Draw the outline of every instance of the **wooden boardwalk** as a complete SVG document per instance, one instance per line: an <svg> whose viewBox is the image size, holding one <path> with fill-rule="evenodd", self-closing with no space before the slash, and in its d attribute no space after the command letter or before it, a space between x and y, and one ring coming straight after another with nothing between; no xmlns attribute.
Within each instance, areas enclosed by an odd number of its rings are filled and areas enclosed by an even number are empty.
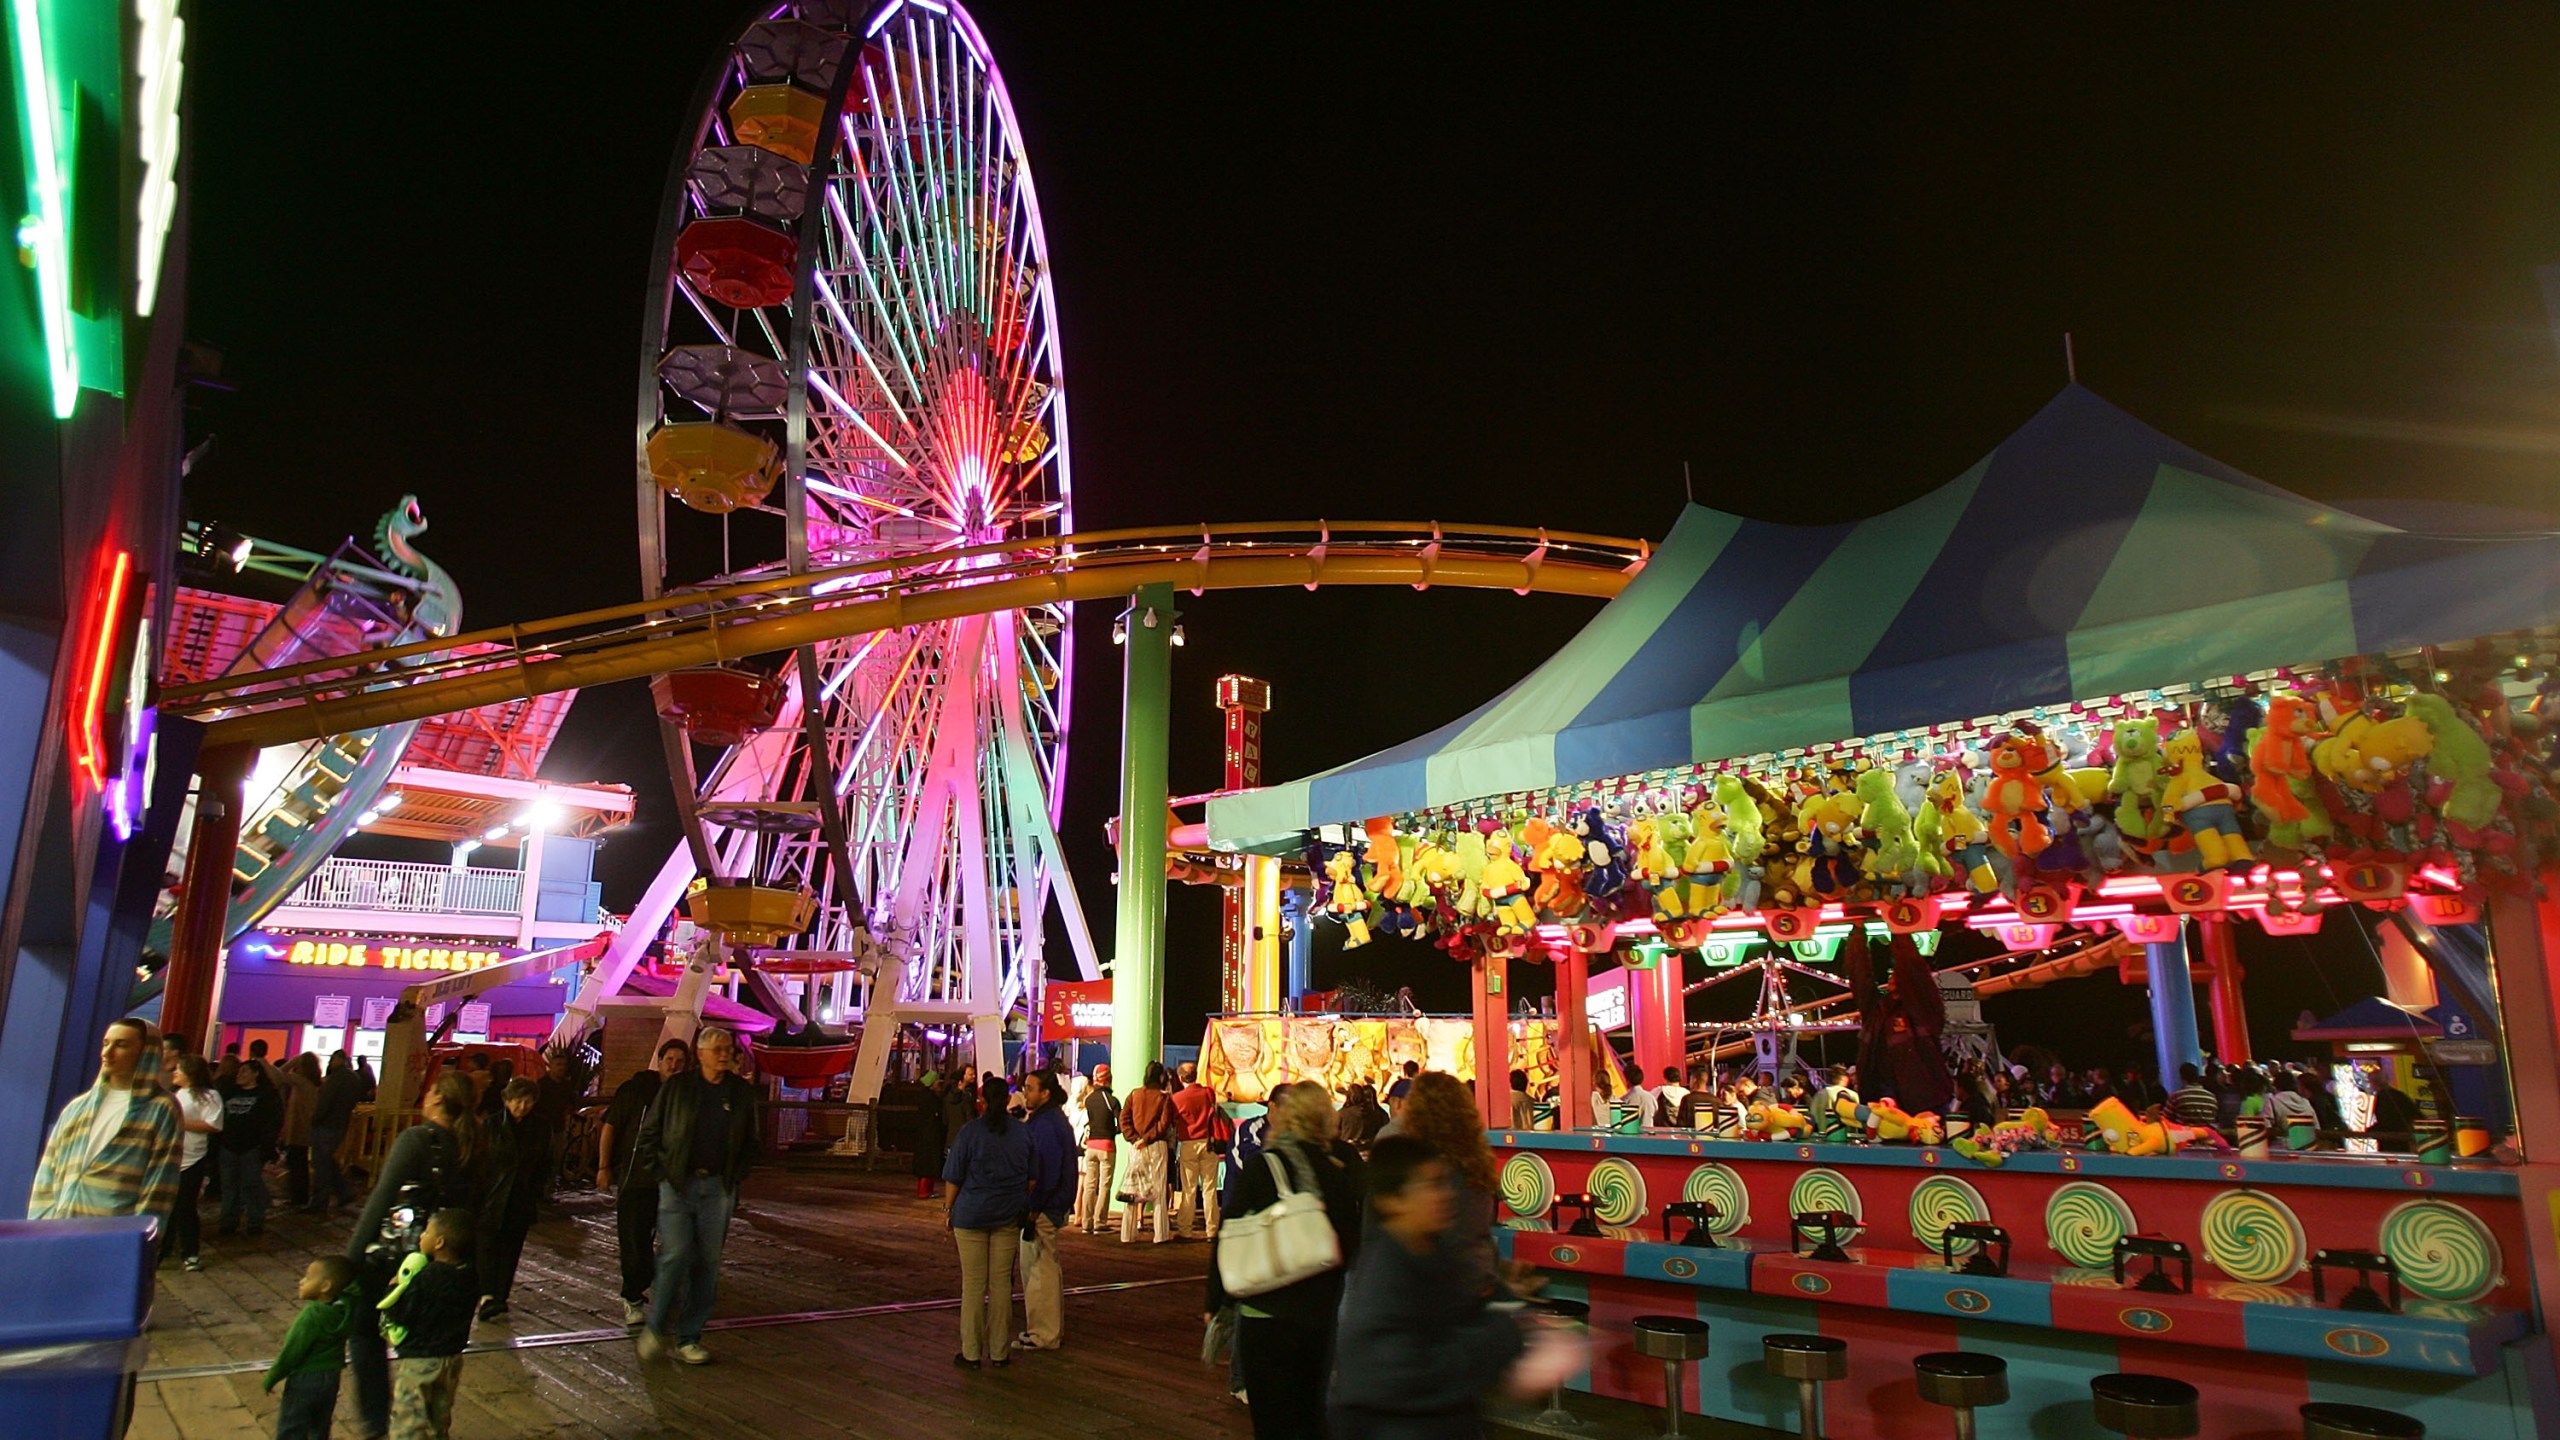
<svg viewBox="0 0 2560 1440"><path fill-rule="evenodd" d="M909 1178L769 1170L750 1180L726 1248L719 1308L706 1342L719 1359L709 1367L643 1366L622 1332L611 1208L600 1196L572 1195L531 1233L508 1319L476 1327L475 1343L521 1339L527 1347L468 1357L453 1429L457 1440L587 1440L591 1437L879 1437L883 1440L964 1440L1025 1435L1227 1437L1251 1433L1245 1409L1227 1395L1225 1369L1198 1362L1200 1283L1208 1249L1199 1243L1121 1247L1115 1237L1065 1236L1066 1348L1021 1355L1005 1370L963 1371L951 1362L958 1347L955 1310L886 1308L951 1300L959 1270L936 1203L915 1202ZM213 1238L209 1206L203 1272L187 1275L172 1261L160 1271L147 1372L130 1434L137 1440L250 1440L273 1435L276 1402L258 1384L296 1309L292 1291L310 1257L342 1249L351 1217L319 1221L277 1210L260 1240ZM720 1329L721 1321L849 1310L875 1313ZM352 1383L342 1385L337 1434L354 1436ZM259 1368L235 1373L161 1374L251 1363ZM1134 1285L1077 1296L1078 1286Z"/></svg>

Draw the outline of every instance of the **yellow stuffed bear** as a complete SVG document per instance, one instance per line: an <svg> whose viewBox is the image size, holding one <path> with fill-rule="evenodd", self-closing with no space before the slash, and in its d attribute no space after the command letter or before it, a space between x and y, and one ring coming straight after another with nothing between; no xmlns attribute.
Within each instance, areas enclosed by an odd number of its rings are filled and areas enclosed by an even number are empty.
<svg viewBox="0 0 2560 1440"><path fill-rule="evenodd" d="M1331 884L1324 910L1342 922L1347 932L1344 948L1354 948L1367 944L1370 938L1366 917L1369 907L1369 898L1358 881L1355 864L1350 851L1336 851L1326 862L1326 873Z"/></svg>
<svg viewBox="0 0 2560 1440"><path fill-rule="evenodd" d="M1507 831L1497 829L1485 838L1486 860L1479 887L1500 935L1525 935L1534 931L1538 919L1528 899L1529 877L1514 855L1511 839Z"/></svg>

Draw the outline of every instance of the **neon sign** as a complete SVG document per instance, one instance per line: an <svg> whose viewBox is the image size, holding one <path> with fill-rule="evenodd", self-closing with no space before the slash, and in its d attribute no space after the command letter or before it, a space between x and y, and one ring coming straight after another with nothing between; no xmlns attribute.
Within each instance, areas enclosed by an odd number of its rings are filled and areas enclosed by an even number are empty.
<svg viewBox="0 0 2560 1440"><path fill-rule="evenodd" d="M296 940L283 957L288 965L323 967L364 967L411 971L472 971L494 965L508 957L496 948L459 947L306 940Z"/></svg>
<svg viewBox="0 0 2560 1440"><path fill-rule="evenodd" d="M73 722L70 735L72 759L92 791L102 791L106 785L109 761L105 717L112 668L117 654L123 608L132 579L132 555L120 549L106 562L104 579L92 598L96 608L83 636L87 646L74 677Z"/></svg>
<svg viewBox="0 0 2560 1440"><path fill-rule="evenodd" d="M137 121L142 175L137 211L135 315L148 318L153 312L164 250L172 224L176 202L183 70L184 22L177 16L178 0L137 0L135 9L140 31L135 60L141 83Z"/></svg>
<svg viewBox="0 0 2560 1440"><path fill-rule="evenodd" d="M18 58L17 84L28 159L28 211L17 232L18 246L35 271L42 328L56 419L67 419L74 413L80 382L80 362L74 339L70 284L69 194L61 132L64 114L50 73L40 0L9 0L10 49Z"/></svg>

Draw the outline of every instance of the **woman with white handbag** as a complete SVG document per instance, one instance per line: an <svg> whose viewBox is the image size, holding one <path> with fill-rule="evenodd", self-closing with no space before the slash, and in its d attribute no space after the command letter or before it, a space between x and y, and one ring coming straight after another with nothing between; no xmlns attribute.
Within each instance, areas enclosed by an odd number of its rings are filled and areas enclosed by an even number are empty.
<svg viewBox="0 0 2560 1440"><path fill-rule="evenodd" d="M1212 1253L1205 1310L1210 1317L1231 1303L1239 1309L1236 1339L1256 1440L1320 1440L1326 1433L1326 1396L1345 1269L1357 1253L1361 1226L1360 1161L1356 1152L1337 1141L1331 1095L1317 1082L1296 1082L1272 1093L1266 1146L1256 1163L1239 1171L1234 1208L1224 1219Z"/></svg>

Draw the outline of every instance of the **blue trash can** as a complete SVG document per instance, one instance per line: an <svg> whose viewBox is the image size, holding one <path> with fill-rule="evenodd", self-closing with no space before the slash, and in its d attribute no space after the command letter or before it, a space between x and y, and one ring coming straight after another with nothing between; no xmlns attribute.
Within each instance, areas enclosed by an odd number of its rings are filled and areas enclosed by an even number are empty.
<svg viewBox="0 0 2560 1440"><path fill-rule="evenodd" d="M141 1216L42 1221L0 1221L0 1375L0 1430L13 1435L109 1440L122 1435L129 1416L131 1392L148 1350L141 1333L152 1300L157 1223Z"/></svg>

